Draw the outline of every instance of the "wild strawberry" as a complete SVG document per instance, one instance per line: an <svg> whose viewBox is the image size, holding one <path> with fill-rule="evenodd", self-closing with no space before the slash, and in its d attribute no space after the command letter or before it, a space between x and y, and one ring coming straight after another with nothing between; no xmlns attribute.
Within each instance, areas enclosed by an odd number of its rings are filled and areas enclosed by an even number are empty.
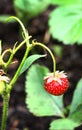
<svg viewBox="0 0 82 130"><path fill-rule="evenodd" d="M48 93L49 93L53 95L57 96L61 95L65 93L69 86L69 83L66 75L62 70L61 72L57 71L55 73L55 77L53 73L49 74L48 76L44 78L44 87Z"/></svg>

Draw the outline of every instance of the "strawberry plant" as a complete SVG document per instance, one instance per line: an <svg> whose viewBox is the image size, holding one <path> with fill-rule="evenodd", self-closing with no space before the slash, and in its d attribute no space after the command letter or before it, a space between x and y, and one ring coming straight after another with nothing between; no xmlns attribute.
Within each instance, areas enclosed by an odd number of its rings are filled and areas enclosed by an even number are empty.
<svg viewBox="0 0 82 130"><path fill-rule="evenodd" d="M34 40L30 41L31 36L29 36L29 35L23 24L17 17L12 16L8 18L7 21L12 20L12 19L17 21L20 25L22 29L23 38L21 39L23 39L19 44L16 42L13 47L14 48L5 49L7 50L2 51L2 44L0 40L0 67L1 65L0 74L0 93L3 99L3 112L2 117L1 130L5 130L6 126L7 117L8 111L9 102L10 98L10 94L12 89L18 78L25 70L29 68L32 63L36 60L42 57L44 57L47 55L42 55L36 54L29 56L28 55L31 50L36 46L39 46L44 49L48 51L52 59L53 63L53 75L54 81L57 77L59 78L56 73L56 63L55 58L53 54L49 48L43 44L39 42L35 41ZM14 55L24 46L26 46L25 54L24 54L20 63L17 70L12 77L10 76L8 76L8 69L11 64L13 64L13 59ZM46 69L46 71L42 68L42 72L40 72L41 77L44 82L44 78L42 77L43 73L45 77L46 76L45 73L46 72L48 72L48 69ZM36 87L39 81L40 81L40 77L39 76L37 81L37 79L34 80L36 81L34 85L35 85L35 91L37 92L38 92L38 88L37 91L36 91ZM9 58L5 60L5 58L7 54L9 54ZM43 89L44 91L44 88L42 88L42 85L40 89L42 93ZM62 72L61 71L59 75L61 75L62 73L62 78L64 78ZM63 114L60 111L59 110L59 115ZM65 85L64 88L64 92L62 94L68 89L66 89L65 90ZM34 77L37 78L36 77L37 72ZM53 113L54 111L54 107L52 112ZM45 106L47 109L46 103ZM47 112L49 112L49 107L48 110ZM64 82L62 82L63 84L64 86ZM43 114L45 113L43 110ZM36 95L35 98L33 99L36 99ZM36 70L39 71L39 70L40 69ZM41 103L40 101L39 104ZM36 108L38 105L37 103L37 105ZM32 88L31 89L32 91ZM34 97L34 94L33 95ZM49 105L49 102L48 103Z"/></svg>
<svg viewBox="0 0 82 130"><path fill-rule="evenodd" d="M3 100L3 112L2 117L1 130L5 130L6 126L7 116L8 112L8 108L10 96L11 91L15 83L20 75L27 69L28 69L31 64L36 60L42 57L45 57L45 55L40 55L38 54L32 55L28 57L27 57L29 53L32 49L34 47L37 45L38 45L46 48L48 48L41 43L37 43L39 42L32 41L32 43L29 42L31 41L29 41L31 37L27 32L23 24L17 17L16 17L13 16L9 17L7 21L14 19L15 20L19 23L22 29L23 33L23 41L20 42L22 43L17 44L19 43L15 43L13 47L14 48L11 48L7 49L2 52L2 45L0 40L0 65L2 69L0 69L0 95L2 96ZM17 70L13 76L11 79L7 74L8 72L8 68L12 63L13 65L13 59L14 55L25 45L26 45L26 48L25 53ZM9 57L6 61L4 60L7 54L10 54Z"/></svg>
<svg viewBox="0 0 82 130"><path fill-rule="evenodd" d="M13 47L5 50L3 51L2 47L2 43L0 40L0 67L1 65L0 74L0 95L2 96L3 100L3 109L1 126L1 130L5 130L6 129L6 125L8 112L9 104L11 93L12 90L19 77L24 72L29 68L29 69L28 73L27 71L25 88L26 96L26 104L29 109L30 112L37 116L55 116L59 118L54 120L50 123L50 130L61 129L74 130L74 129L82 124L82 97L81 99L82 93L82 78L77 85L73 95L73 98L71 104L65 108L64 106L63 97L64 99L63 94L67 92L68 89L70 89L69 84L69 82L65 73L61 71L56 70L56 61L54 56L52 52L48 47L41 43L34 40L31 40L31 36L29 36L28 32L25 28L22 22L16 17L12 16L10 17L9 17L7 21L17 21L20 25L22 29L22 40L19 44L19 42L15 43ZM44 49L45 50L47 50L51 57L53 64L53 72L51 73L47 67L41 66L37 64L36 65L32 65L32 63L38 59L46 56L47 55L34 54L30 55L29 53L35 46L38 46ZM25 47L25 51L21 61L16 71L12 77L10 76L12 75L8 75L8 69L10 65L14 63L13 60L14 56L24 45ZM5 60L5 58L8 53L9 55L8 59ZM68 109L67 109L69 106L69 112Z"/></svg>
<svg viewBox="0 0 82 130"><path fill-rule="evenodd" d="M25 86L26 96L27 94L26 99L27 108L29 108L29 111L33 113L34 115L43 117L44 116L54 116L54 118L51 122L49 128L49 130L76 130L74 129L82 124L82 80L81 78L77 85L75 91L74 90L72 101L69 106L64 107L64 100L63 102L64 96L59 94L62 93L62 86L63 82L67 89L68 85L68 82L65 76L65 83L63 79L62 79L63 81L62 83L61 79L59 83L57 78L55 82L55 77L53 81L52 75L47 77L47 80L49 80L49 81L45 81L45 75L47 75L47 73L50 73L49 69L43 66L42 66L35 64L36 65L32 65L27 73L26 78L26 84ZM46 90L43 88L46 87ZM62 73L59 74L62 75ZM44 77L44 82L43 80ZM45 87L44 85L45 82ZM59 85L60 83L60 87ZM57 118L58 116L58 120Z"/></svg>

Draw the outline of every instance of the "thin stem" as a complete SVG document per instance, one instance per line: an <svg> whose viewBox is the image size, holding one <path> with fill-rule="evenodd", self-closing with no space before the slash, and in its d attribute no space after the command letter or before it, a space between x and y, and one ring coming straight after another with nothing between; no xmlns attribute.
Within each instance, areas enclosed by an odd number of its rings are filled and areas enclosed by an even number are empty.
<svg viewBox="0 0 82 130"><path fill-rule="evenodd" d="M55 58L53 54L49 48L43 44L38 42L34 42L33 40L33 45L37 45L42 47L48 51L51 56L51 57L53 61L53 69L54 75L55 77L56 66L56 62Z"/></svg>
<svg viewBox="0 0 82 130"><path fill-rule="evenodd" d="M26 43L24 42L29 42L29 39L32 37L30 36L27 38L19 44L20 45L16 47L14 53L15 53Z"/></svg>
<svg viewBox="0 0 82 130"><path fill-rule="evenodd" d="M9 85L11 86L10 91L17 80L19 76L20 71L27 57L29 52L32 47L30 44L29 48L27 48L23 58L15 74Z"/></svg>
<svg viewBox="0 0 82 130"><path fill-rule="evenodd" d="M8 111L9 99L9 95L7 94L6 93L3 97L3 110L2 119L1 126L1 130L5 130L6 126L7 117Z"/></svg>
<svg viewBox="0 0 82 130"><path fill-rule="evenodd" d="M8 63L3 63L5 69L7 69L8 65L10 64L12 60L14 55L12 50L11 49L11 53L9 58L7 62Z"/></svg>
<svg viewBox="0 0 82 130"><path fill-rule="evenodd" d="M11 54L12 50L10 49L5 50L2 54L2 59L6 53L10 52Z"/></svg>
<svg viewBox="0 0 82 130"><path fill-rule="evenodd" d="M7 68L10 64L13 58L13 57L17 51L21 48L30 37L27 39L26 39L19 44L16 48L14 46L13 50L9 49L3 52L2 57L3 58L6 53L8 52L12 53L11 54L8 61L5 63L3 61L4 68Z"/></svg>
<svg viewBox="0 0 82 130"><path fill-rule="evenodd" d="M6 69L7 68L7 64L9 64L11 58L13 54L12 55L12 50L10 49L8 49L4 51L1 56L3 65L3 68ZM9 53L7 52L11 53L9 59L7 63L4 62L3 59L6 54L7 53Z"/></svg>
<svg viewBox="0 0 82 130"><path fill-rule="evenodd" d="M24 33L25 34L26 34L26 30L23 24L18 18L14 16L10 16L7 20L8 21L11 19L15 19L21 26Z"/></svg>
<svg viewBox="0 0 82 130"><path fill-rule="evenodd" d="M12 16L10 17L6 20L14 19L19 23L23 31L23 35L24 33L26 40L28 37L28 33L25 28L23 24L20 20L21 19L16 18L18 17ZM27 40L26 45L29 45L29 42Z"/></svg>

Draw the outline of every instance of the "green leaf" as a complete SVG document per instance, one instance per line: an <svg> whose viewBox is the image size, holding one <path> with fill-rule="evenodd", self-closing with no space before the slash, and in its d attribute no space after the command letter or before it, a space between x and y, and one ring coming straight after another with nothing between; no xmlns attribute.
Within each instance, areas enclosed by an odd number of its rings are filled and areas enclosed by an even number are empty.
<svg viewBox="0 0 82 130"><path fill-rule="evenodd" d="M29 68L32 63L40 58L47 56L45 55L34 54L34 55L28 57L24 63L24 65L23 65L19 75L20 75Z"/></svg>
<svg viewBox="0 0 82 130"><path fill-rule="evenodd" d="M10 16L11 15L0 15L0 22L5 23L7 23L7 20ZM8 21L8 22L12 23L10 22L14 22L14 20L10 20L12 21Z"/></svg>
<svg viewBox="0 0 82 130"><path fill-rule="evenodd" d="M26 13L27 13L26 17L28 14L28 17L32 17L36 16L45 10L48 6L50 2L50 0L14 0L14 5L18 12L19 11L23 13L23 14Z"/></svg>
<svg viewBox="0 0 82 130"><path fill-rule="evenodd" d="M48 72L49 74L49 70L45 67L37 65L33 65L29 70L29 71L26 76L26 84L25 88L27 96L26 97L26 102L27 106L32 113L38 116L49 116L54 115L59 116L63 116L62 110L63 108L63 97L61 96L52 96L51 94L47 93L45 89L44 88L44 78L47 74Z"/></svg>
<svg viewBox="0 0 82 130"><path fill-rule="evenodd" d="M69 118L76 122L80 124L82 124L82 104L80 105L79 105L75 111L68 116Z"/></svg>
<svg viewBox="0 0 82 130"><path fill-rule="evenodd" d="M50 128L49 130L75 130L73 129L79 125L79 124L75 122L71 121L73 120L67 119L58 119L56 120L52 122L51 121Z"/></svg>
<svg viewBox="0 0 82 130"><path fill-rule="evenodd" d="M61 5L65 5L78 4L82 4L81 2L82 2L81 0L51 0L52 5L53 4Z"/></svg>
<svg viewBox="0 0 82 130"><path fill-rule="evenodd" d="M76 110L78 106L82 104L82 80L81 78L77 85L73 95L73 99L70 107L70 114Z"/></svg>
<svg viewBox="0 0 82 130"><path fill-rule="evenodd" d="M81 16L82 12L82 8L81 5L71 5L69 6L63 6L59 7L53 11L52 12L50 15L49 24L51 34L53 38L58 39L58 40L63 42L65 44L73 44L75 43L82 44L82 14Z"/></svg>

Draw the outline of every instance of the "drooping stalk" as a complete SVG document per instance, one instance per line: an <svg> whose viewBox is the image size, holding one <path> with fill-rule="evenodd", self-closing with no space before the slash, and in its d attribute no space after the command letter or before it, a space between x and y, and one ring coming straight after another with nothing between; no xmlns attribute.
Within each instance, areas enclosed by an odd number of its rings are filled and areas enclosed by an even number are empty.
<svg viewBox="0 0 82 130"><path fill-rule="evenodd" d="M8 112L9 99L9 94L5 93L3 96L3 108L2 119L1 126L1 130L5 130L6 126L6 124Z"/></svg>
<svg viewBox="0 0 82 130"><path fill-rule="evenodd" d="M27 32L25 27L23 23L22 24L21 20L14 16L9 17L7 20L10 21L8 20L13 19L17 21L20 25L24 35L24 39L28 39L29 35L28 37L28 32ZM29 42L27 40L26 43L27 47L29 44Z"/></svg>
<svg viewBox="0 0 82 130"><path fill-rule="evenodd" d="M53 71L55 77L56 65L56 61L54 56L52 52L48 47L41 43L37 42L32 41L34 42L31 43L35 46L37 45L40 46L48 51L52 59L53 63Z"/></svg>

